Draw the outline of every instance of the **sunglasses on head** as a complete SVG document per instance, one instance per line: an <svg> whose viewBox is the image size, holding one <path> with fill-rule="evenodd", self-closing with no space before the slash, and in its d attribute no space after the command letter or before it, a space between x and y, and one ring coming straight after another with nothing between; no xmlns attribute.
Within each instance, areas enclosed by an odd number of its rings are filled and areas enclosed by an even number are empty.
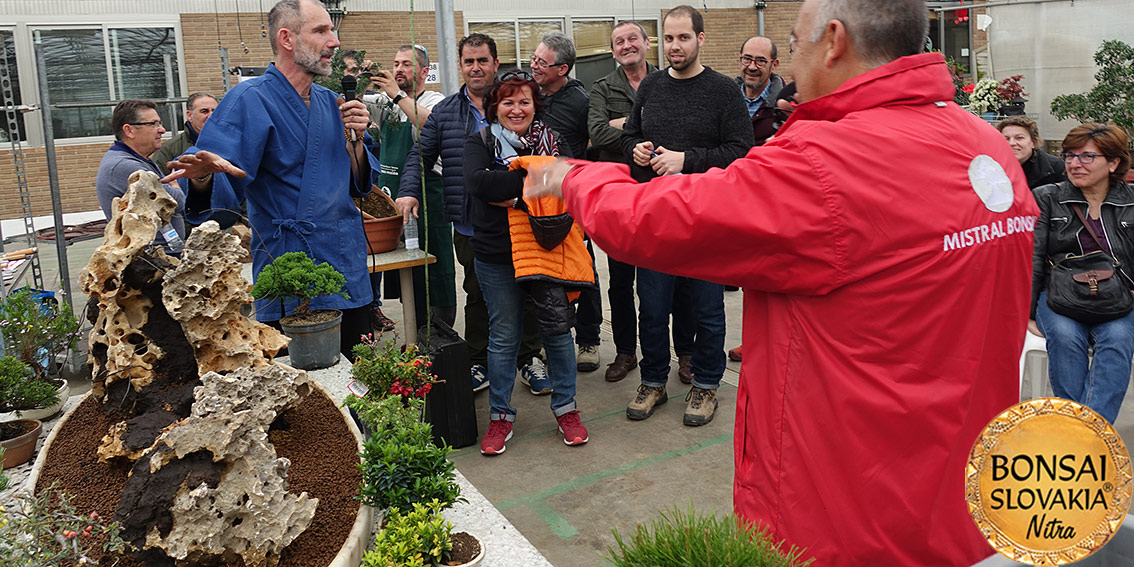
<svg viewBox="0 0 1134 567"><path fill-rule="evenodd" d="M515 71L510 71L506 72L500 76L499 81L504 82L516 78L525 81L534 81L533 77L530 73L520 70Z"/></svg>

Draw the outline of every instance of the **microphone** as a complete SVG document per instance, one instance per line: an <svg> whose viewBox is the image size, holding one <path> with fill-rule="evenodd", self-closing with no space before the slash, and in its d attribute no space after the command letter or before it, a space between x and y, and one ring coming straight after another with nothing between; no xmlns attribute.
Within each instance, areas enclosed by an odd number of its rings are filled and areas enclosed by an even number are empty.
<svg viewBox="0 0 1134 567"><path fill-rule="evenodd" d="M352 75L344 75L341 80L342 93L346 101L355 100L356 98L356 92L358 81L356 77ZM350 139L353 143L357 141L357 134L355 130L350 129Z"/></svg>

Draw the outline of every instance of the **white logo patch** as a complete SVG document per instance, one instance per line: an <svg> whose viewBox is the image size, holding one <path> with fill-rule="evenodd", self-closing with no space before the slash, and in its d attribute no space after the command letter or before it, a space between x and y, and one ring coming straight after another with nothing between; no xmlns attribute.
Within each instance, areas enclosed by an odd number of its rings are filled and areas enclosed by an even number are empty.
<svg viewBox="0 0 1134 567"><path fill-rule="evenodd" d="M1011 182L1001 165L989 156L981 154L975 157L971 163L968 170L970 181L975 192L987 209L993 212L1000 213L1007 211L1012 205L1014 196Z"/></svg>

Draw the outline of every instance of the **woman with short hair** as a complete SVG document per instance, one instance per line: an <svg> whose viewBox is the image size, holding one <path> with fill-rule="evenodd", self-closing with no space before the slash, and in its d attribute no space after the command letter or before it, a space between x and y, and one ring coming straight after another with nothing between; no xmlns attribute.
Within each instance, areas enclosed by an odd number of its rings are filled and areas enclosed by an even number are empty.
<svg viewBox="0 0 1134 567"><path fill-rule="evenodd" d="M1049 154L1043 150L1036 122L1024 116L1014 116L1001 121L997 127L1008 142L1015 156L1024 170L1029 188L1034 189L1040 186L1063 181L1065 168L1062 159Z"/></svg>

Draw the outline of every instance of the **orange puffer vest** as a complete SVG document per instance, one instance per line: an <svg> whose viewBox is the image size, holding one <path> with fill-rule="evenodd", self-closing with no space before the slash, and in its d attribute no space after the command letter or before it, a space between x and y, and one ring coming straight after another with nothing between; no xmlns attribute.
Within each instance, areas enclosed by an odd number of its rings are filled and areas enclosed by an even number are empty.
<svg viewBox="0 0 1134 567"><path fill-rule="evenodd" d="M560 283L569 289L568 297L572 302L578 297L580 288L592 288L596 285L593 261L584 244L583 230L578 223L571 221L570 230L562 241L549 250L540 245L533 229L531 218L552 217L566 213L565 203L561 198L546 196L538 199L523 198L528 212L513 208L508 210L508 216L514 269L517 281L527 281L539 279ZM510 169L526 168L539 168L557 159L549 156L520 156L511 163Z"/></svg>

